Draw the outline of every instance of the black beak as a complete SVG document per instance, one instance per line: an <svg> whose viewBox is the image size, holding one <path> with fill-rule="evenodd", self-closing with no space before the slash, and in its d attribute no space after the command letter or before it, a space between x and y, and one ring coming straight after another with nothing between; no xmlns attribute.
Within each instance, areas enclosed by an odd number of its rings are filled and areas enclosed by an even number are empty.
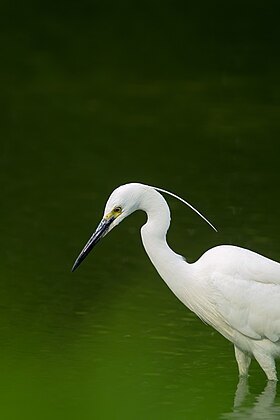
<svg viewBox="0 0 280 420"><path fill-rule="evenodd" d="M108 231L109 227L114 220L114 217L112 217L108 219L102 219L102 220L93 234L90 238L81 252L77 258L72 268L72 272L76 270L76 269L86 257L101 238L105 236Z"/></svg>

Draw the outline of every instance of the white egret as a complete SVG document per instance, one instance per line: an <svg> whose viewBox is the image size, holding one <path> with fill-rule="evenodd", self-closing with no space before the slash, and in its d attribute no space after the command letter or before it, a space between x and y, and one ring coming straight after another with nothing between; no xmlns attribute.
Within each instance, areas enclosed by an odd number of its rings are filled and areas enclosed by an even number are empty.
<svg viewBox="0 0 280 420"><path fill-rule="evenodd" d="M181 256L172 251L166 241L166 236L170 223L170 210L164 198L158 191L164 192L174 196L188 205L213 227L201 214L188 203L173 194L161 189L137 183L131 183L119 187L113 191L106 204L103 218L95 231L76 260L72 269L73 272L88 254L95 244L126 217L137 210L144 210L147 215L147 221L141 229L141 234L144 247L152 263L160 275L179 300L195 313L205 322L213 327L226 338L233 343L240 376L247 376L252 356L256 359L269 380L278 380L275 365L275 358L280 355L280 264L249 250L235 246L225 245L215 247L207 251L194 263L189 263Z"/></svg>

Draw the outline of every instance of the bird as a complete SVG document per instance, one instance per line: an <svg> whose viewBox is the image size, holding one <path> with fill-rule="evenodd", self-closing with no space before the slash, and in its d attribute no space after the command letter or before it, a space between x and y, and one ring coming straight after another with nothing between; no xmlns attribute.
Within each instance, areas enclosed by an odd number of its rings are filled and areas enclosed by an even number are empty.
<svg viewBox="0 0 280 420"><path fill-rule="evenodd" d="M195 262L190 263L183 257L172 250L167 243L166 237L171 221L170 210L163 194L168 194L180 200L190 207L214 229L217 230L200 212L189 203L175 194L163 189L140 183L133 182L119 186L111 193L106 204L103 216L101 221L75 261L71 271L76 269L99 241L128 216L138 210L144 211L147 216L147 221L141 228L141 237L144 248L149 258L160 276L175 295L189 310L193 312L203 321L215 329L234 345L234 351L240 377L247 377L251 361L254 357L266 375L268 380L277 381L277 374L275 359L280 356L280 263L279 263L248 249L233 245L219 245L209 249Z"/></svg>

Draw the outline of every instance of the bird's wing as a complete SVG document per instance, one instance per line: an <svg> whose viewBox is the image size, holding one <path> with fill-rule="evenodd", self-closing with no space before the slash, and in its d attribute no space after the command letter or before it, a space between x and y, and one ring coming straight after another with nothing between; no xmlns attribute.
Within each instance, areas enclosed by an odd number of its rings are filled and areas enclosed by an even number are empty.
<svg viewBox="0 0 280 420"><path fill-rule="evenodd" d="M226 323L243 334L252 338L259 339L266 337L274 342L280 340L280 285L254 282L243 278L222 278L217 275L215 280L213 280L213 286L215 290L215 306L216 310Z"/></svg>
<svg viewBox="0 0 280 420"><path fill-rule="evenodd" d="M245 249L234 247L216 247L216 256L212 260L216 261L216 268L212 267L209 284L211 291L209 298L219 317L234 329L249 337L256 339L267 338L274 342L280 340L280 264Z"/></svg>

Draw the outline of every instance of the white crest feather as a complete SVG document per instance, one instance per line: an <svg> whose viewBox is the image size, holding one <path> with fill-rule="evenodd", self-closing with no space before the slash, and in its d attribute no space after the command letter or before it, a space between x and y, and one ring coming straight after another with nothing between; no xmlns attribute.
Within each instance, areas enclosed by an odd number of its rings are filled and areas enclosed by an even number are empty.
<svg viewBox="0 0 280 420"><path fill-rule="evenodd" d="M162 192L168 194L173 197L177 199L182 202L189 207L196 213L206 222L212 227L212 229L216 231L217 233L217 230L209 220L198 211L198 210L185 200L175 194L161 188L155 187L151 187L160 192Z"/></svg>

